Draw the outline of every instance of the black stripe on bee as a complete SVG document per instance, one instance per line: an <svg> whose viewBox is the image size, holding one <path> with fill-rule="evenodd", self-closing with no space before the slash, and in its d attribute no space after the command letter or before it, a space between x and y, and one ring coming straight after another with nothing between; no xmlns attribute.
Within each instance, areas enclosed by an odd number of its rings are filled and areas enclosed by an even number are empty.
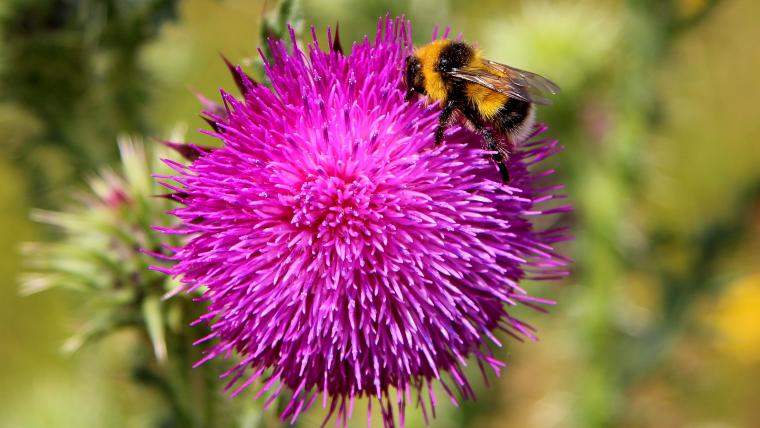
<svg viewBox="0 0 760 428"><path fill-rule="evenodd" d="M520 126L530 114L531 105L529 103L513 98L509 98L507 102L500 108L496 116L495 122L500 129L507 132L511 132Z"/></svg>
<svg viewBox="0 0 760 428"><path fill-rule="evenodd" d="M462 42L452 42L442 48L436 66L436 71L443 73L449 72L454 69L463 67L469 63L474 55L472 48L468 45Z"/></svg>

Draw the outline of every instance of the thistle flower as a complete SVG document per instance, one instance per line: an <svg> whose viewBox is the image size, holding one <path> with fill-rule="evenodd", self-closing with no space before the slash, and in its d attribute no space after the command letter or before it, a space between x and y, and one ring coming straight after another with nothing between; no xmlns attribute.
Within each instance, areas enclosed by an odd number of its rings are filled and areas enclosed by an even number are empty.
<svg viewBox="0 0 760 428"><path fill-rule="evenodd" d="M151 228L152 223L168 221L163 214L169 207L169 202L154 196L163 189L151 179L151 172L158 168L169 169L158 160L171 154L167 149L146 150L142 143L123 136L119 142L122 164L122 171L105 168L88 180L89 190L78 193L74 203L63 212L37 210L32 213L34 219L57 227L62 235L52 242L26 244L21 248L32 271L21 276L21 291L27 295L51 288L62 288L78 291L86 297L82 300L93 307L92 315L79 332L72 336L64 345L64 351L73 352L88 341L101 337L121 327L138 326L148 334L157 360L164 361L168 355L165 337L166 321L172 305L161 304L162 295L177 286L164 276L149 269L153 257L142 253L143 248L160 249L160 234Z"/></svg>
<svg viewBox="0 0 760 428"><path fill-rule="evenodd" d="M269 395L268 405L287 388L293 392L280 417L292 422L322 394L323 403L344 427L357 397L368 396L379 402L385 426L395 426L393 402L403 425L406 404L414 399L427 420L428 404L434 412L433 382L439 382L451 397L473 398L473 391L461 368L473 356L485 375L485 365L498 372L504 364L494 358L487 341L501 346L493 332L499 329L515 337L534 337L531 326L513 317L507 309L521 305L537 308L550 302L529 295L518 283L527 277L556 278L565 274L566 260L555 253L552 244L565 238L563 230L535 230L531 218L567 210L567 206L542 210L538 204L557 197L560 186L540 187L536 182L552 172L531 173L527 168L559 150L557 141L526 142L510 156L511 184L504 186L479 137L458 125L448 130L444 143L437 147L432 142L440 108L405 102L400 68L411 47L409 24L388 18L380 21L375 39L353 45L351 55L344 55L328 30L329 47L323 52L315 35L306 53L298 47L293 33L290 53L282 40L269 43L275 58L265 66L273 89L256 84L238 68L232 67L243 96L240 100L223 91L224 109L208 105L207 117L223 147L213 151L199 150L190 165L168 162L177 172L166 185L178 192L184 205L172 211L182 224L163 231L189 235L185 245L175 249L173 267L161 271L181 279L186 293L201 289L209 311L197 321L207 323L211 331L203 341L214 341L198 364L237 353L241 360L224 375L235 396L262 377L263 386L255 396Z"/></svg>
<svg viewBox="0 0 760 428"><path fill-rule="evenodd" d="M151 178L151 173L172 171L159 159L175 155L165 147L152 145L146 148L142 142L124 137L119 140L121 169L105 168L88 180L89 188L77 193L74 202L63 211L33 211L36 220L55 226L61 233L50 242L26 244L23 249L32 272L22 275L22 292L28 294L52 288L71 290L78 293L83 307L82 314L87 317L81 328L64 343L64 351L71 352L119 330L128 329L137 333L142 340L135 343L129 364L132 379L143 386L154 388L167 401L158 418L160 426L191 426L193 421L201 421L218 411L215 420L220 426L227 426L229 415L239 415L247 407L238 403L219 402L218 391L210 390L203 380L216 370L215 364L193 372L189 363L200 357L189 344L200 338L200 331L186 329L187 322L203 312L188 298L163 299L169 291L176 290L179 284L165 275L150 269L155 256L166 252L162 247L160 232L153 229L155 224L172 225L173 219L165 215L172 205L163 188ZM165 239L163 245L178 246L179 239ZM188 147L165 144L182 152ZM197 399L204 401L205 406L194 406ZM173 140L181 137L177 132Z"/></svg>

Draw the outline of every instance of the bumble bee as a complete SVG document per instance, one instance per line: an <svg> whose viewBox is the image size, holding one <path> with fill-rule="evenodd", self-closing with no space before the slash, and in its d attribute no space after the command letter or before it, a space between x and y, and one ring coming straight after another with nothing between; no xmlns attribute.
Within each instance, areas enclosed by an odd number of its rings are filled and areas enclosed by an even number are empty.
<svg viewBox="0 0 760 428"><path fill-rule="evenodd" d="M498 167L503 183L509 183L509 172L505 163L510 145L523 140L531 130L535 120L534 104L551 104L544 94L558 94L559 87L544 77L483 58L477 49L463 42L442 39L434 41L416 49L414 53L406 58L404 80L407 87L406 100L410 100L415 93L419 93L440 104L442 108L435 136L435 145L440 144L444 131L456 113L472 128L482 136L487 150L497 152L492 156Z"/></svg>

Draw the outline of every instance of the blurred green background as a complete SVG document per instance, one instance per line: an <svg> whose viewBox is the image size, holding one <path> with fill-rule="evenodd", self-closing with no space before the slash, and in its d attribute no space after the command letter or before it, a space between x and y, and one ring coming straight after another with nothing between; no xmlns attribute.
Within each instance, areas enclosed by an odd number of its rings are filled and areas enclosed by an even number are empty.
<svg viewBox="0 0 760 428"><path fill-rule="evenodd" d="M444 401L434 427L760 427L760 116L757 104L760 99L760 3L753 0L587 0L503 1L414 0L387 2L355 0L302 0L303 22L319 31L339 20L344 47L374 31L378 15L405 14L413 22L415 43L425 43L437 23L479 44L490 58L543 74L564 87L555 105L539 112L567 149L554 160L576 211L558 221L572 226L576 239L563 250L576 260L571 278L562 286L530 284L560 303L548 316L527 312L521 315L540 329L539 343L510 343L498 353L510 366L488 389L474 376L481 400L457 410ZM55 232L30 220L31 208L61 209L99 166L117 163L116 135L165 136L179 124L187 125L190 142L210 142L193 129L204 127L193 90L215 98L219 87L234 88L219 52L255 75L262 14L276 8L259 1L229 0L21 0L4 0L0 10L0 427L152 427L156 410L163 405L156 394L131 382L128 355L136 340L130 330L114 334L69 356L61 353L61 344L83 322L81 295L56 290L21 298L17 278L26 268L18 249L22 242L54 240ZM301 427L318 426L322 412L314 409L299 420ZM409 410L410 426L422 425L416 411ZM364 426L360 411L351 426Z"/></svg>

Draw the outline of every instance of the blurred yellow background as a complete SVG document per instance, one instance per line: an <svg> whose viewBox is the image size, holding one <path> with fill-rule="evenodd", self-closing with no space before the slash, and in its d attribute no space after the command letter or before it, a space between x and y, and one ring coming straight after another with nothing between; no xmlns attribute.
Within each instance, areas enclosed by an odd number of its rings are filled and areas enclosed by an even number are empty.
<svg viewBox="0 0 760 428"><path fill-rule="evenodd" d="M489 58L545 74L564 88L555 105L541 110L540 117L567 147L555 162L577 212L562 221L572 226L576 240L563 249L577 261L573 275L563 286L531 285L560 303L549 315L526 312L522 316L539 329L540 342L521 344L510 342L499 352L509 366L488 389L473 375L481 399L456 410L446 401L432 427L760 427L760 145L760 25L760 3L752 0L674 0L408 1L302 0L303 21L320 32L339 21L344 45L374 32L377 18L388 11L411 18L416 43L428 41L434 25L449 26L480 46ZM18 249L22 242L54 239L55 233L28 218L33 207L59 208L98 166L116 160L116 135L122 132L163 137L179 123L189 126L189 141L210 142L193 130L204 127L193 90L215 98L219 87L235 88L218 53L254 71L262 12L273 7L256 0L112 1L6 1L0 5L4 38L0 47L0 371L0 427L151 427L157 397L130 382L128 350L134 338L128 331L112 335L69 356L60 352L63 341L81 324L80 299L59 289L27 297L19 296L17 276L26 269ZM318 426L322 412L316 409L299 420L300 427ZM421 418L411 409L409 426L422 426ZM365 426L360 412L350 426Z"/></svg>

